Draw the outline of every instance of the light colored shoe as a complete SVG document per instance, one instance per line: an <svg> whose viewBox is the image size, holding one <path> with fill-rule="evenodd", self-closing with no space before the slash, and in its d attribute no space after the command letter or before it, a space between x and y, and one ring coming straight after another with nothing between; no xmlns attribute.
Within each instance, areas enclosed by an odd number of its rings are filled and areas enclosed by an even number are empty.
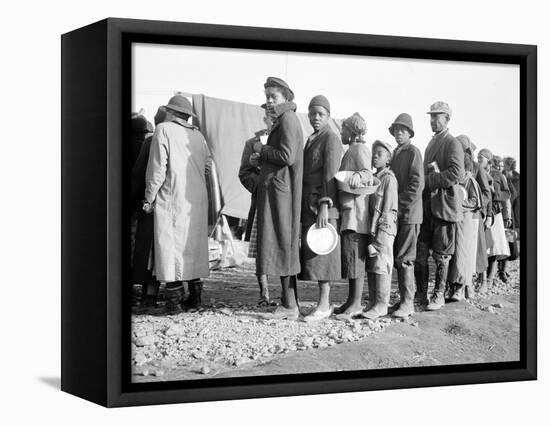
<svg viewBox="0 0 550 426"><path fill-rule="evenodd" d="M293 309L289 309L282 306L278 306L272 315L273 315L273 319L284 320L297 320L299 317L300 313L298 307L297 307Z"/></svg>
<svg viewBox="0 0 550 426"><path fill-rule="evenodd" d="M315 308L311 313L304 317L304 321L307 322L312 322L322 320L328 318L332 315L333 310L331 306L327 311L322 311Z"/></svg>

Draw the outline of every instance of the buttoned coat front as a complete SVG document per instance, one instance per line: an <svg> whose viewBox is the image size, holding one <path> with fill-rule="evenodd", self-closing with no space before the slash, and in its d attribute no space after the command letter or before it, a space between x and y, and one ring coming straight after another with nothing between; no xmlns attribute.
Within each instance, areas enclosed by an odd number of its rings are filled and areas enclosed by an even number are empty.
<svg viewBox="0 0 550 426"><path fill-rule="evenodd" d="M459 187L459 182L463 181L465 172L464 169L464 152L460 142L445 129L445 130L433 136L426 149L424 159L425 185L424 193L425 209L429 206L429 213L433 216L441 220L449 222L457 222L462 220L463 215L462 198ZM439 172L429 172L428 167L432 162L436 162Z"/></svg>
<svg viewBox="0 0 550 426"><path fill-rule="evenodd" d="M256 266L256 273L277 276L297 275L300 271L299 245L303 166L303 139L302 128L295 112L296 105L292 103L286 103L275 106L277 116L268 138L267 144L263 146L260 153L261 165L257 191L257 217L258 232Z"/></svg>
<svg viewBox="0 0 550 426"><path fill-rule="evenodd" d="M210 160L209 150L203 136L198 129L183 120L175 118L172 122L161 123L156 127L151 144L146 172L145 193L145 200L154 204L154 273L160 282L184 281L207 277L209 273L208 252L208 199L205 172Z"/></svg>

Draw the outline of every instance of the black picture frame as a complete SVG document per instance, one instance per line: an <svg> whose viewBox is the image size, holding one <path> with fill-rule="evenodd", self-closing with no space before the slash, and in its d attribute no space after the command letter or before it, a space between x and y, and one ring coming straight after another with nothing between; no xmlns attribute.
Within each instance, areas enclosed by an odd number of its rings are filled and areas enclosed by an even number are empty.
<svg viewBox="0 0 550 426"><path fill-rule="evenodd" d="M373 390L528 380L537 379L537 267L537 47L530 45L509 44L260 28L110 18L62 35L62 348L61 390L109 407ZM520 66L520 168L522 172L521 191L522 241L520 311L520 361L511 362L275 376L138 384L130 384L130 313L123 303L128 291L124 285L127 231L123 220L125 209L123 194L126 182L122 143L126 130L124 117L130 117L130 45L136 42L307 52L334 53L355 55L513 64Z"/></svg>

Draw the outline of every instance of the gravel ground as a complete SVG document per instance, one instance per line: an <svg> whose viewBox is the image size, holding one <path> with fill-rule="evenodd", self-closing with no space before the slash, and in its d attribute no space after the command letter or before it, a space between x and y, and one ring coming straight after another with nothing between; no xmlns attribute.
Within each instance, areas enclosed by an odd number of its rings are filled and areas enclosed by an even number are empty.
<svg viewBox="0 0 550 426"><path fill-rule="evenodd" d="M231 371L237 371L268 363L278 358L284 359L284 355L303 351L325 353L322 349L355 342L365 342L374 335L402 320L385 317L378 320L357 319L346 321L338 321L333 318L313 323L298 321L274 320L271 314L276 307L260 308L256 306L258 294L253 261L249 260L242 266L212 272L205 284L203 299L203 308L198 311L167 315L163 312L162 303L160 308L143 312L136 309L132 316L132 354L133 380L137 382L171 380L174 371L190 373L185 378L205 378L220 374L231 375ZM519 294L519 262L510 262L509 270L511 278L507 284L497 281L486 296L477 295L466 302L479 310L497 314L504 307L499 303L488 303L497 296ZM306 314L314 307L317 294L317 284L310 282L299 282L299 289L302 314ZM343 302L347 294L347 284L342 282L332 285L331 300L335 303ZM270 291L273 298L279 287L278 280L270 280ZM414 327L418 327L414 316L404 321ZM398 298L394 276L392 302Z"/></svg>

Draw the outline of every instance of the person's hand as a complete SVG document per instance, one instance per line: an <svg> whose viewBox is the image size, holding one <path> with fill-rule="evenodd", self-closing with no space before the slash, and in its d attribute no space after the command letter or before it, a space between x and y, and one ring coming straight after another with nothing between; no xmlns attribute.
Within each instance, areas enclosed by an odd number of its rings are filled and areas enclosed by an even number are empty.
<svg viewBox="0 0 550 426"><path fill-rule="evenodd" d="M262 149L263 145L260 141L256 141L254 144L254 152L256 153L260 153Z"/></svg>
<svg viewBox="0 0 550 426"><path fill-rule="evenodd" d="M152 213L154 209L154 205L153 204L146 201L143 201L142 210L147 214L148 214Z"/></svg>
<svg viewBox="0 0 550 426"><path fill-rule="evenodd" d="M510 219L506 219L505 218L504 223L505 228L511 228L512 226L512 220Z"/></svg>
<svg viewBox="0 0 550 426"><path fill-rule="evenodd" d="M250 155L249 160L249 164L254 167L259 167L260 163L260 154L258 153L254 153Z"/></svg>
<svg viewBox="0 0 550 426"><path fill-rule="evenodd" d="M361 185L361 177L359 173L355 173L349 178L348 185L349 183L350 188L354 189L360 187Z"/></svg>
<svg viewBox="0 0 550 426"><path fill-rule="evenodd" d="M316 224L318 228L324 228L327 226L328 222L328 205L325 203L321 203L317 216Z"/></svg>

